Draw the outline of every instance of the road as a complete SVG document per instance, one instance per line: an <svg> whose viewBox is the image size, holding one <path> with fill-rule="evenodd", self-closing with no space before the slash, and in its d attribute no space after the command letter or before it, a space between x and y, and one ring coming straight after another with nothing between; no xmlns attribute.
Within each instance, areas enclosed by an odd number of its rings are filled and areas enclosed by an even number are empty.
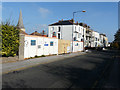
<svg viewBox="0 0 120 90"><path fill-rule="evenodd" d="M87 54L65 59L58 61L52 62L47 64L43 64L33 67L19 71L16 71L5 74L2 75L3 80L2 84L3 88L70 88L68 89L75 88L93 88L98 86L101 85L102 78L104 77L105 73L105 72L109 71L110 73L110 67L113 66L114 58L114 56L115 54L111 52L104 52L96 51L92 51L92 52Z"/></svg>

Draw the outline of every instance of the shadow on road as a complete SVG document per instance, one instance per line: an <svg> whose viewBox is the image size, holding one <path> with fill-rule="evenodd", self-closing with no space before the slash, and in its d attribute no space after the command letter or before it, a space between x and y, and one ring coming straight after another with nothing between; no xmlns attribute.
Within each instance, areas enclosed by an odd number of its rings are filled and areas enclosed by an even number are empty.
<svg viewBox="0 0 120 90"><path fill-rule="evenodd" d="M76 60L80 60L80 61L76 63L73 62L69 64L69 63L65 65L61 65L60 63L62 62L56 62L56 66L54 62L54 65L50 64L46 65L43 66L47 68L47 69L46 73L47 72L61 78L62 79L67 79L71 84L70 88L71 87L75 87L88 88L92 87L93 83L94 85L95 80L99 79L98 78L101 74L101 73L104 69L109 60L112 60L111 55L111 54L105 52L101 53L102 52L96 52L98 53L93 52L92 54L88 54L84 56L77 56L73 58L69 59L69 61L67 59L66 62L68 62L72 60L74 60L76 62ZM65 60L63 61L64 62L65 62ZM57 64L58 63L60 64Z"/></svg>
<svg viewBox="0 0 120 90"><path fill-rule="evenodd" d="M92 53L89 53L85 55L82 55L70 58L67 58L63 60L57 61L50 63L41 65L27 69L20 71L19 71L16 73L10 73L3 76L3 87L20 87L24 88L28 87L37 88L50 88L48 87L57 88L66 88L64 87L71 88L89 88L93 87L93 86L95 82L101 75L101 74L104 70L106 66L109 62L113 60L112 55L115 53L106 52L102 52L96 51L98 52L93 51Z"/></svg>

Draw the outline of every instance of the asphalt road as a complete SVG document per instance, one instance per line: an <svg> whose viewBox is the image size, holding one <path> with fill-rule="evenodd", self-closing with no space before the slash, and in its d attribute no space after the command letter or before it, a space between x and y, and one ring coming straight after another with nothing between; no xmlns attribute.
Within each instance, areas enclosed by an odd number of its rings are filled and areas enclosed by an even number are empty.
<svg viewBox="0 0 120 90"><path fill-rule="evenodd" d="M96 87L98 83L104 75L104 72L108 72L105 70L108 70L108 66L111 66L114 60L113 55L114 57L114 53L110 52L104 52L94 51L92 52L87 54L74 57L65 59L58 61L53 62L46 64L42 64L38 66L19 71L11 72L7 74L3 74L2 79L3 77L2 86L4 88L70 88L89 88Z"/></svg>

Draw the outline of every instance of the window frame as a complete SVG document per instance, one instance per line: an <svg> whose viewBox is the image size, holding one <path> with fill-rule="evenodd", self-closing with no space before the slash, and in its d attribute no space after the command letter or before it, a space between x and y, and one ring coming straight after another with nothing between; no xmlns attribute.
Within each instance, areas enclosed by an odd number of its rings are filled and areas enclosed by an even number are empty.
<svg viewBox="0 0 120 90"><path fill-rule="evenodd" d="M31 40L31 46L35 46L36 44L36 40Z"/></svg>
<svg viewBox="0 0 120 90"><path fill-rule="evenodd" d="M54 46L54 41L50 41L50 46ZM51 45L51 43L52 43L52 44Z"/></svg>

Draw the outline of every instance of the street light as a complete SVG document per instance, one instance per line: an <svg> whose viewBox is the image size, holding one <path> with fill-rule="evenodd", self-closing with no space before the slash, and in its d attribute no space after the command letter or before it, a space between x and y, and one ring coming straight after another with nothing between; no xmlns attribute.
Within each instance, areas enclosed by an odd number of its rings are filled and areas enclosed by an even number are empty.
<svg viewBox="0 0 120 90"><path fill-rule="evenodd" d="M74 14L78 12L87 12L84 10L80 11L73 12L73 19L72 32L72 53L73 51L73 31L74 19ZM84 44L84 39L83 42ZM84 33L83 34L84 36Z"/></svg>

